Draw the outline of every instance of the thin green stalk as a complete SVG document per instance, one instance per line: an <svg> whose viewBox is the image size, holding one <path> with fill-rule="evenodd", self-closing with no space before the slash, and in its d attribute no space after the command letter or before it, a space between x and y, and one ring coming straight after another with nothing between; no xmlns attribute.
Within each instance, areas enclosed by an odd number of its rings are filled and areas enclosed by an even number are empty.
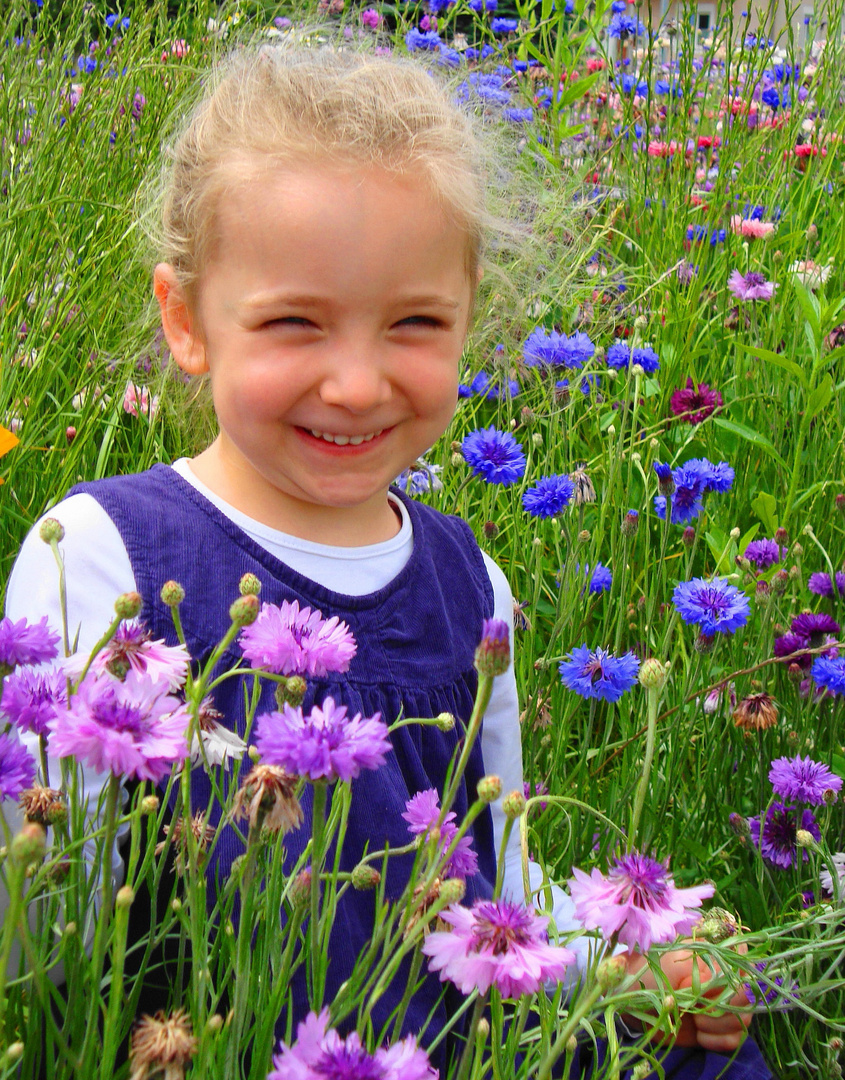
<svg viewBox="0 0 845 1080"><path fill-rule="evenodd" d="M658 706L661 690L657 687L648 687L647 692L647 719L646 740L642 774L639 781L634 802L629 830L628 845L629 850L636 850L640 821L650 781L656 741L657 716Z"/></svg>
<svg viewBox="0 0 845 1080"><path fill-rule="evenodd" d="M327 801L327 784L317 781L312 784L313 799L312 806L312 845L310 899L310 923L309 930L311 953L312 985L312 1007L318 1011L322 1008L325 978L322 972L325 960L322 950L322 937L319 924L320 880L325 857L324 845L326 805Z"/></svg>

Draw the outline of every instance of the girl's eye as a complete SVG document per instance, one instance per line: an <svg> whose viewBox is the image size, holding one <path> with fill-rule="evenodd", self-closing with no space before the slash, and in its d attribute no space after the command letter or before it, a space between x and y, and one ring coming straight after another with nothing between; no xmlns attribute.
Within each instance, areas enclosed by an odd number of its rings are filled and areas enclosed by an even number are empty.
<svg viewBox="0 0 845 1080"><path fill-rule="evenodd" d="M420 315L408 317L400 321L398 325L403 326L438 327L441 323L434 317Z"/></svg>
<svg viewBox="0 0 845 1080"><path fill-rule="evenodd" d="M288 316L270 320L267 324L269 326L309 327L313 325L310 320L304 317Z"/></svg>

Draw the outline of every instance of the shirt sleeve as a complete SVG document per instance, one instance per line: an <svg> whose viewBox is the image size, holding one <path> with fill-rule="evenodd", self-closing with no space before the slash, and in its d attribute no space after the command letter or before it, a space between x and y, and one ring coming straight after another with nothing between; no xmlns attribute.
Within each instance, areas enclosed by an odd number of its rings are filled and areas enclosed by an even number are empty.
<svg viewBox="0 0 845 1080"><path fill-rule="evenodd" d="M519 704L514 667L513 596L505 575L494 561L482 552L494 593L494 617L505 621L510 628L511 664L507 672L496 678L490 702L484 716L481 740L485 772L501 777L503 796L514 790L523 791L522 749L519 719ZM503 895L524 899L521 846L518 828L513 827L504 856ZM583 929L575 918L573 901L561 887L548 882L536 901L538 908L543 906L543 895L551 895L551 911L546 907L560 933ZM590 949L596 944L589 937L581 936L566 945L576 954L577 970L572 970L565 981L566 988L573 986L590 962ZM501 851L505 820L501 798L491 805L494 833L498 859ZM528 867L532 893L536 893L543 885L543 871L539 864L529 860Z"/></svg>

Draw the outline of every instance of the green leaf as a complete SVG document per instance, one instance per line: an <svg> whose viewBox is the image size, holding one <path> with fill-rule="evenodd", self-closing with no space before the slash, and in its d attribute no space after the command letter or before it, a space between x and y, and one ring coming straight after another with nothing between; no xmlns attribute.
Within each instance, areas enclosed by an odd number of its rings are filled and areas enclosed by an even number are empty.
<svg viewBox="0 0 845 1080"><path fill-rule="evenodd" d="M735 545L730 539L728 535L713 527L712 531L706 533L705 538L715 561L718 563L716 569L719 574L731 572L733 556L735 552Z"/></svg>
<svg viewBox="0 0 845 1080"><path fill-rule="evenodd" d="M833 753L831 760L831 768L834 773L845 780L845 757L839 754Z"/></svg>
<svg viewBox="0 0 845 1080"><path fill-rule="evenodd" d="M806 377L804 369L795 361L781 354L737 341L737 347L755 357L779 367L791 373L799 380L802 385L806 386Z"/></svg>
<svg viewBox="0 0 845 1080"><path fill-rule="evenodd" d="M807 410L810 420L817 415L829 404L833 396L833 380L829 373L824 375L819 383L810 394L807 405Z"/></svg>
<svg viewBox="0 0 845 1080"><path fill-rule="evenodd" d="M754 512L760 519L765 527L768 534L773 535L778 526L778 518L776 512L776 500L773 496L766 492L759 492L751 502L751 507Z"/></svg>
<svg viewBox="0 0 845 1080"><path fill-rule="evenodd" d="M760 448L778 463L784 470L788 471L788 466L771 442L763 435L744 425L726 419L722 417L715 417L713 423L724 430L729 431L741 437L750 443Z"/></svg>
<svg viewBox="0 0 845 1080"><path fill-rule="evenodd" d="M738 550L743 553L750 542L751 544L759 530L759 524L754 523L740 539L738 545Z"/></svg>

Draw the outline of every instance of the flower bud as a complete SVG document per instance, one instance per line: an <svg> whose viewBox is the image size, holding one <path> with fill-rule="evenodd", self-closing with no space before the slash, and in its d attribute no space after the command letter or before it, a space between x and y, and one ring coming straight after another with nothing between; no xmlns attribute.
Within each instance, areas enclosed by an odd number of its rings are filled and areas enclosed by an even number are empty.
<svg viewBox="0 0 845 1080"><path fill-rule="evenodd" d="M160 798L156 795L153 794L145 796L141 801L140 806L141 813L144 815L152 815L158 812L160 804Z"/></svg>
<svg viewBox="0 0 845 1080"><path fill-rule="evenodd" d="M631 373L636 377L641 377L645 375L645 370L641 364L636 363L631 366Z"/></svg>
<svg viewBox="0 0 845 1080"><path fill-rule="evenodd" d="M525 426L529 426L535 422L536 417L534 412L529 406L523 406L520 412L520 421Z"/></svg>
<svg viewBox="0 0 845 1080"><path fill-rule="evenodd" d="M312 872L310 867L306 867L296 875L290 890L290 898L291 904L295 907L302 907L308 903L310 896L311 888Z"/></svg>
<svg viewBox="0 0 845 1080"><path fill-rule="evenodd" d="M616 955L605 959L599 964L596 973L596 980L602 991L606 994L615 988L622 981L627 969L627 963L625 955Z"/></svg>
<svg viewBox="0 0 845 1080"><path fill-rule="evenodd" d="M650 690L662 690L666 682L667 668L661 661L656 658L648 658L642 662L638 674L638 680L643 687Z"/></svg>
<svg viewBox="0 0 845 1080"><path fill-rule="evenodd" d="M683 531L682 536L682 541L685 547L690 548L693 546L696 537L695 528L691 526L686 526Z"/></svg>
<svg viewBox="0 0 845 1080"><path fill-rule="evenodd" d="M713 651L715 644L715 635L708 635L703 633L699 633L694 644L694 648L699 654L706 655Z"/></svg>
<svg viewBox="0 0 845 1080"><path fill-rule="evenodd" d="M355 890L360 891L368 891L377 887L381 881L381 875L379 871L373 867L363 863L359 863L353 870L351 874L351 882Z"/></svg>
<svg viewBox="0 0 845 1080"><path fill-rule="evenodd" d="M835 497L835 505L837 509L841 514L845 515L845 494L839 492Z"/></svg>
<svg viewBox="0 0 845 1080"><path fill-rule="evenodd" d="M813 836L808 830L802 829L798 829L796 832L796 843L799 847L806 848L813 848L817 846L817 842Z"/></svg>
<svg viewBox="0 0 845 1080"><path fill-rule="evenodd" d="M784 570L780 569L774 575L771 582L771 587L776 596L780 596L784 594L788 585L789 579L788 573Z"/></svg>
<svg viewBox="0 0 845 1080"><path fill-rule="evenodd" d="M477 788L477 792L479 799L486 803L490 803L494 802L500 797L502 789L502 782L500 777L496 775L485 775L478 783Z"/></svg>
<svg viewBox="0 0 845 1080"><path fill-rule="evenodd" d="M172 580L165 583L162 587L160 594L161 599L164 604L169 607L177 607L183 602L185 595L185 589L177 582Z"/></svg>
<svg viewBox="0 0 845 1080"><path fill-rule="evenodd" d="M75 935L77 931L77 925L75 921L69 921L66 925L64 929L64 936L71 937Z"/></svg>
<svg viewBox="0 0 845 1080"><path fill-rule="evenodd" d="M779 546L783 547L788 545L789 536L787 530L781 526L775 530L774 537L775 541Z"/></svg>
<svg viewBox="0 0 845 1080"><path fill-rule="evenodd" d="M647 1059L640 1059L631 1071L631 1080L646 1080L646 1078L653 1074L651 1062Z"/></svg>
<svg viewBox="0 0 845 1080"><path fill-rule="evenodd" d="M809 240L814 240L818 235L818 229L815 223L810 223L807 227L805 231L806 238Z"/></svg>
<svg viewBox="0 0 845 1080"><path fill-rule="evenodd" d="M676 1007L676 1001L674 995L670 994L665 994L662 1003L664 1011L669 1012L673 1012Z"/></svg>
<svg viewBox="0 0 845 1080"><path fill-rule="evenodd" d="M572 1034L567 1041L565 1048L566 1053L571 1055L575 1053L578 1047L578 1042L575 1034Z"/></svg>
<svg viewBox="0 0 845 1080"><path fill-rule="evenodd" d="M494 540L498 537L500 530L498 524L493 521L486 521L482 528L483 533L486 539L490 540Z"/></svg>
<svg viewBox="0 0 845 1080"><path fill-rule="evenodd" d="M23 1041L16 1041L9 1044L5 1051L4 1058L9 1063L17 1062L23 1055L25 1048Z"/></svg>
<svg viewBox="0 0 845 1080"><path fill-rule="evenodd" d="M141 610L143 601L141 595L137 592L126 592L119 596L115 602L114 608L117 615L122 619L126 620L136 618Z"/></svg>
<svg viewBox="0 0 845 1080"><path fill-rule="evenodd" d="M206 1021L206 1031L210 1034L214 1034L220 1031L224 1024L224 1018L219 1014L214 1014Z"/></svg>
<svg viewBox="0 0 845 1080"><path fill-rule="evenodd" d="M261 589L261 582L255 574L248 572L241 577L239 584L239 591L241 596L252 595L259 596Z"/></svg>
<svg viewBox="0 0 845 1080"><path fill-rule="evenodd" d="M640 314L635 318L634 323L634 328L640 330L645 329L648 325L648 318L644 314Z"/></svg>
<svg viewBox="0 0 845 1080"><path fill-rule="evenodd" d="M229 610L229 615L232 623L239 627L244 627L253 624L259 615L259 603L258 598L254 595L249 594L234 601Z"/></svg>
<svg viewBox="0 0 845 1080"><path fill-rule="evenodd" d="M544 444L543 435L539 432L534 432L531 437L532 445L537 449L542 448Z"/></svg>
<svg viewBox="0 0 845 1080"><path fill-rule="evenodd" d="M833 805L837 802L838 798L837 792L835 790L828 788L823 791L822 795L822 799L825 805Z"/></svg>
<svg viewBox="0 0 845 1080"><path fill-rule="evenodd" d="M486 1042L490 1032L490 1024L486 1017L482 1016L478 1021L476 1028L476 1039L482 1042Z"/></svg>
<svg viewBox="0 0 845 1080"><path fill-rule="evenodd" d="M578 543L583 544L589 543L591 536L591 534L589 530L584 529L579 532L577 538Z"/></svg>
<svg viewBox="0 0 845 1080"><path fill-rule="evenodd" d="M9 858L15 863L22 866L26 866L43 858L46 852L46 831L42 825L36 822L26 821L19 832L13 837L9 851Z"/></svg>
<svg viewBox="0 0 845 1080"><path fill-rule="evenodd" d="M439 899L446 905L450 905L454 903L459 903L464 898L466 891L466 884L461 878L447 878L441 882L439 892Z"/></svg>
<svg viewBox="0 0 845 1080"><path fill-rule="evenodd" d="M758 605L765 607L768 603L770 592L770 585L766 582L761 580L756 583L755 592L755 599Z"/></svg>
<svg viewBox="0 0 845 1080"><path fill-rule="evenodd" d="M182 908L182 900L178 897L174 897L171 903L171 910L177 915L181 912Z"/></svg>
<svg viewBox="0 0 845 1080"><path fill-rule="evenodd" d="M483 636L475 654L475 666L480 674L490 677L502 675L508 670L510 663L509 629L507 623L498 619L485 619L483 626Z"/></svg>
<svg viewBox="0 0 845 1080"><path fill-rule="evenodd" d="M455 718L451 713L443 712L438 715L436 719L439 730L446 732L454 729L456 722Z"/></svg>
<svg viewBox="0 0 845 1080"><path fill-rule="evenodd" d="M742 815L738 813L731 813L728 820L731 828L737 836L744 840L751 836L750 827L746 818Z"/></svg>
<svg viewBox="0 0 845 1080"><path fill-rule="evenodd" d="M621 529L622 535L629 538L634 536L637 532L639 524L639 515L636 510L630 509L626 514L622 522Z"/></svg>
<svg viewBox="0 0 845 1080"><path fill-rule="evenodd" d="M797 541L792 545L792 553L795 558L799 559L803 556L804 552L803 546Z"/></svg>
<svg viewBox="0 0 845 1080"><path fill-rule="evenodd" d="M133 904L135 897L135 891L129 885L123 885L118 891L115 898L115 904L117 908L127 909Z"/></svg>
<svg viewBox="0 0 845 1080"><path fill-rule="evenodd" d="M251 761L256 765L260 760L260 754L256 746L250 745L247 750L247 754Z"/></svg>
<svg viewBox="0 0 845 1080"><path fill-rule="evenodd" d="M454 467L459 467L464 463L464 459L462 454L456 452L451 455L451 465Z"/></svg>
<svg viewBox="0 0 845 1080"><path fill-rule="evenodd" d="M720 907L711 907L694 926L693 932L696 939L700 938L717 944L735 935L740 932L741 927L735 916L725 909Z"/></svg>
<svg viewBox="0 0 845 1080"><path fill-rule="evenodd" d="M667 464L654 462L653 467L658 479L658 490L659 494L665 497L669 497L674 493L676 485L672 473L671 467Z"/></svg>
<svg viewBox="0 0 845 1080"><path fill-rule="evenodd" d="M523 791L516 789L506 795L502 802L502 809L508 819L515 820L522 816L525 811L526 803L526 799Z"/></svg>
<svg viewBox="0 0 845 1080"><path fill-rule="evenodd" d="M56 518L45 518L42 522L39 528L39 536L41 540L47 544L54 542L60 542L64 539L65 531L63 525Z"/></svg>
<svg viewBox="0 0 845 1080"><path fill-rule="evenodd" d="M301 705L307 688L306 680L300 675L294 675L277 684L275 692L275 697L279 709L283 709L285 704L295 708Z"/></svg>

